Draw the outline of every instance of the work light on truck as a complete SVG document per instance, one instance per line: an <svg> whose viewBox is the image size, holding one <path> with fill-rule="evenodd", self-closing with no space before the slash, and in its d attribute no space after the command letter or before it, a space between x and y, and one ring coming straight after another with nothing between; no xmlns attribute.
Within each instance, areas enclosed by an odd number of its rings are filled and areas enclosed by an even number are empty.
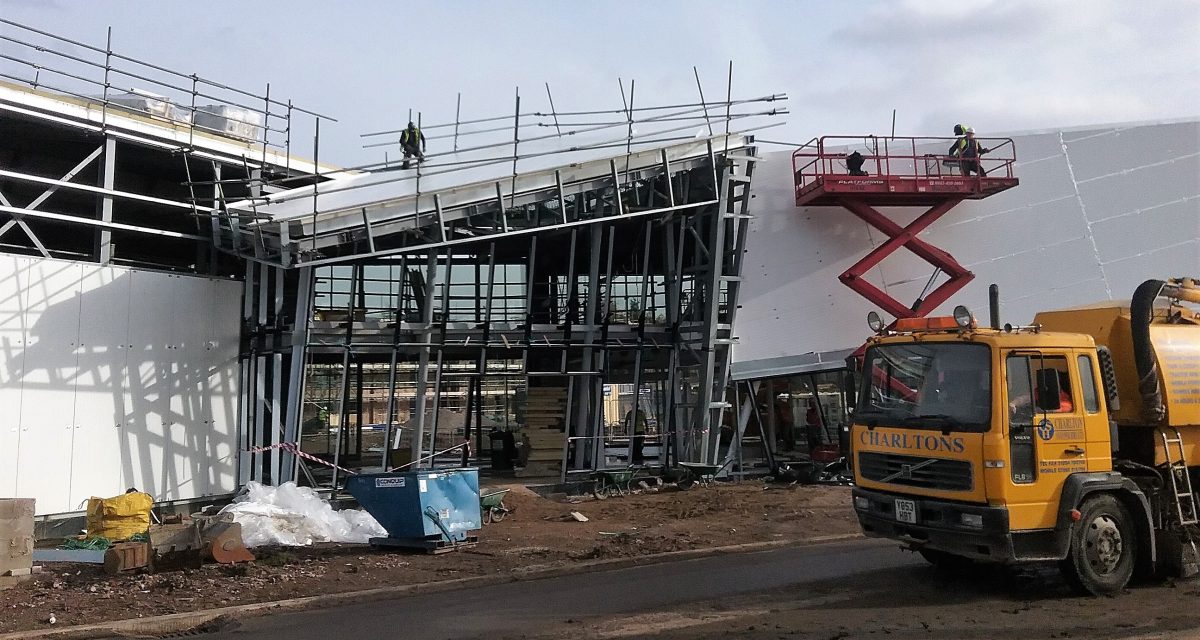
<svg viewBox="0 0 1200 640"><path fill-rule="evenodd" d="M953 316L955 321L958 326L965 329L974 326L974 320L968 308L962 305L957 305L953 311Z"/></svg>
<svg viewBox="0 0 1200 640"><path fill-rule="evenodd" d="M870 311L867 316L868 327L875 333L879 333L884 329L884 324L882 319L878 312L874 311Z"/></svg>

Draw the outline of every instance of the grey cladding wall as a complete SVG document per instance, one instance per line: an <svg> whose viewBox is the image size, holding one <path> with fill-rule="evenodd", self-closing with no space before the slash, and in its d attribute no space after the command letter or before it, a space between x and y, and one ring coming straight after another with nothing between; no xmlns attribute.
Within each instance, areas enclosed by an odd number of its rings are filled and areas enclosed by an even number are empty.
<svg viewBox="0 0 1200 640"><path fill-rule="evenodd" d="M1139 282L1151 277L1200 275L1200 119L1183 122L1101 126L1014 136L1021 186L985 200L961 204L920 236L949 252L978 276L938 312L946 312L956 304L968 304L981 319L986 316L988 283L1000 284L1004 321L1028 323L1036 311L1129 297ZM827 207L796 208L793 203L790 152L770 153L755 179L755 218L751 221L742 306L735 331L740 339L734 358L743 368L757 360L855 347L867 334L865 314L873 308L837 280L837 276L887 237L842 209ZM931 266L904 250L883 261L867 278L904 302L915 300L934 273ZM887 210L901 225L913 220L920 210Z"/></svg>

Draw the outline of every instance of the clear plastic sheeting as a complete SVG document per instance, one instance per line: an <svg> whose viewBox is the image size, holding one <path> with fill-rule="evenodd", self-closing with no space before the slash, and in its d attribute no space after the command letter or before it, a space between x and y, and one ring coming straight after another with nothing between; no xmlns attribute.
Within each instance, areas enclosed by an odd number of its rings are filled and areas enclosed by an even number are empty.
<svg viewBox="0 0 1200 640"><path fill-rule="evenodd" d="M221 511L222 514L232 514L233 520L241 525L243 541L248 548L268 545L305 546L318 542L365 543L372 537L386 537L385 529L369 514L361 510L335 510L311 488L298 486L292 481L274 488L251 480L246 484L245 491Z"/></svg>

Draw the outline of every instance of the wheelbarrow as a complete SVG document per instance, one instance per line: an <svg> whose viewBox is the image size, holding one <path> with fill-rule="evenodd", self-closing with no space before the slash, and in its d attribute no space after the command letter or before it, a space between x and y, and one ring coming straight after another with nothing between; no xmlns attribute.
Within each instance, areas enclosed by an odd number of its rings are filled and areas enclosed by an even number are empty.
<svg viewBox="0 0 1200 640"><path fill-rule="evenodd" d="M697 484L706 487L713 483L717 476L727 463L718 465L688 462L679 462L678 464L682 471L682 476L676 484L682 490L686 490L691 488Z"/></svg>
<svg viewBox="0 0 1200 640"><path fill-rule="evenodd" d="M484 524L503 521L510 510L504 506L503 501L504 496L509 492L509 488L480 495L480 508L483 515Z"/></svg>
<svg viewBox="0 0 1200 640"><path fill-rule="evenodd" d="M631 483L636 473L636 469L630 468L626 469L606 470L597 471L592 495L598 500L604 500L610 496L629 495L631 491Z"/></svg>

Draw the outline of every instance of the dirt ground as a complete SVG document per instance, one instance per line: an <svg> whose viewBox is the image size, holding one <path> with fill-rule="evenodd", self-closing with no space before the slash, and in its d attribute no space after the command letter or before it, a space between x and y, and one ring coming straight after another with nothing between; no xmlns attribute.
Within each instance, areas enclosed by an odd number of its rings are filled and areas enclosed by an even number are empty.
<svg viewBox="0 0 1200 640"><path fill-rule="evenodd" d="M553 639L590 640L646 639L651 640L800 640L958 640L969 638L996 640L1021 640L1067 638L1086 640L1200 639L1200 611L1196 606L1200 585L1196 580L1136 585L1117 597L1105 598L1082 597L1070 592L1052 566L1018 570L982 567L951 576L925 564L859 574L850 579L834 580L764 594L691 604L629 616L566 620L542 628L539 633L496 640L549 640Z"/></svg>
<svg viewBox="0 0 1200 640"><path fill-rule="evenodd" d="M603 500L544 499L521 485L511 485L504 505L514 511L505 520L482 529L478 547L439 555L376 551L365 545L323 545L307 548L258 548L254 564L233 566L207 565L199 570L107 576L98 565L49 563L44 572L0 593L0 633L48 628L51 615L60 626L166 614L321 594L565 566L582 561L768 541L801 540L817 536L856 533L859 528L850 508L849 488L781 485L750 481L682 491L671 488ZM570 517L571 510L583 513L590 520L581 523Z"/></svg>

